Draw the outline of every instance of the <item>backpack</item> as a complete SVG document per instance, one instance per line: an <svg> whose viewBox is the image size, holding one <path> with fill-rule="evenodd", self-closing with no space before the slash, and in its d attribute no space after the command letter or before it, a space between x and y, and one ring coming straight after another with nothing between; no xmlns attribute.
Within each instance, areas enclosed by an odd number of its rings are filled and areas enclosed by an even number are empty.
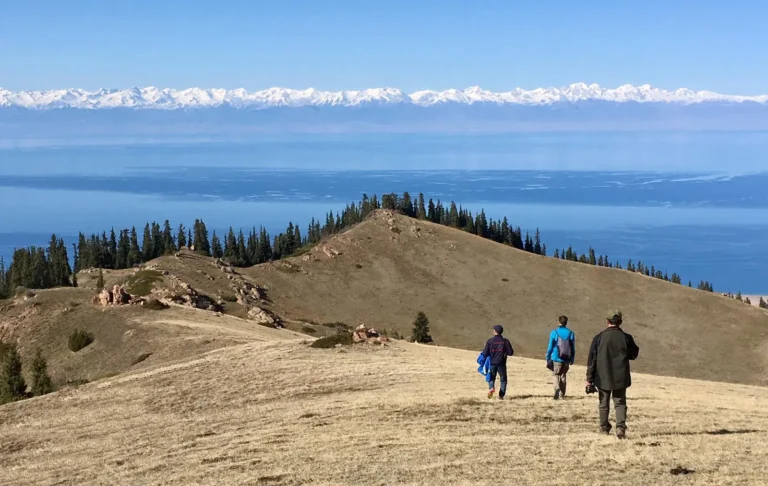
<svg viewBox="0 0 768 486"><path fill-rule="evenodd" d="M572 347L570 337L570 335L565 339L562 338L557 330L555 330L556 336L556 346L558 351L558 355L561 360L566 361L570 360L572 355Z"/></svg>

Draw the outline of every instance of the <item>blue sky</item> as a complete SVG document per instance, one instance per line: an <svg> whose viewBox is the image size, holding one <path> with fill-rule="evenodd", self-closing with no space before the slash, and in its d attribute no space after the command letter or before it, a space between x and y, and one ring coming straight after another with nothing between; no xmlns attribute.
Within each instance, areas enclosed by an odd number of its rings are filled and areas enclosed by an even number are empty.
<svg viewBox="0 0 768 486"><path fill-rule="evenodd" d="M131 86L244 88L252 90L275 86L298 88L341 89L392 86L406 90L460 88L476 85L493 90L558 86L581 81L613 87L626 83L654 85L665 88L687 87L737 94L768 94L768 27L768 2L762 1L528 1L302 1L121 1L117 0L41 1L4 0L0 12L0 86L13 90L65 88L122 88Z"/></svg>

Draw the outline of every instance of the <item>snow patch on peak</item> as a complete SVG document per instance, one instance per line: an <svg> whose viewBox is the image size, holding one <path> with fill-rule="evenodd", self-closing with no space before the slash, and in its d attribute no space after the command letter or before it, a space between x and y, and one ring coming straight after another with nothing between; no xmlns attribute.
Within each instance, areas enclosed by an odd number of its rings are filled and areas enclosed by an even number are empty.
<svg viewBox="0 0 768 486"><path fill-rule="evenodd" d="M35 109L68 108L87 109L121 108L164 109L197 108L227 106L238 108L264 109L274 107L333 106L348 107L408 104L423 107L445 104L460 104L471 105L475 103L529 105L547 105L555 103L572 103L588 101L691 104L706 102L721 102L736 103L751 102L768 104L768 95L752 96L726 95L708 91L695 91L685 88L670 91L653 87L647 84L636 86L625 84L614 89L604 88L597 84L579 82L563 87L538 88L530 90L519 88L504 92L492 92L475 85L465 89L423 90L407 94L400 89L388 87L346 91L322 91L312 88L302 90L274 87L258 91L216 89L190 88L181 90L151 86L141 88L85 90L79 89L63 89L44 91L11 91L0 87L0 107L17 107Z"/></svg>

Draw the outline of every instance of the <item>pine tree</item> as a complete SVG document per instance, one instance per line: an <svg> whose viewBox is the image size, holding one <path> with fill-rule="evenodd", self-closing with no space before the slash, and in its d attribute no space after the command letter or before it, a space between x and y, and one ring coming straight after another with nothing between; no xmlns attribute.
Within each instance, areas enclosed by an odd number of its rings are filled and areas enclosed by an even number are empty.
<svg viewBox="0 0 768 486"><path fill-rule="evenodd" d="M414 322L413 333L413 338L415 342L422 343L429 343L433 341L433 340L430 334L429 321L426 315L422 312L418 312L416 319Z"/></svg>
<svg viewBox="0 0 768 486"><path fill-rule="evenodd" d="M170 254L176 252L176 244L173 235L170 223L168 220L165 220L162 234L164 250L164 254Z"/></svg>
<svg viewBox="0 0 768 486"><path fill-rule="evenodd" d="M130 242L129 231L125 229L121 231L120 230L120 234L117 246L117 253L115 263L115 269L123 269L128 268L128 261L130 250Z"/></svg>
<svg viewBox="0 0 768 486"><path fill-rule="evenodd" d="M215 258L222 258L225 254L220 241L214 229L212 236L212 256Z"/></svg>
<svg viewBox="0 0 768 486"><path fill-rule="evenodd" d="M177 237L177 241L178 249L181 250L181 249L186 247L187 245L187 239L185 229L183 224L180 224L178 230Z"/></svg>
<svg viewBox="0 0 768 486"><path fill-rule="evenodd" d="M114 228L111 228L108 248L107 257L105 264L106 268L116 268L116 264L118 249L118 245Z"/></svg>
<svg viewBox="0 0 768 486"><path fill-rule="evenodd" d="M427 212L425 204L425 198L423 193L420 193L418 199L417 217L422 220L427 219Z"/></svg>
<svg viewBox="0 0 768 486"><path fill-rule="evenodd" d="M153 259L158 258L163 255L166 251L162 232L160 227L158 223L153 222L152 225L151 236L152 234L152 255Z"/></svg>
<svg viewBox="0 0 768 486"><path fill-rule="evenodd" d="M154 252L153 247L153 242L151 234L151 228L149 223L146 223L144 230L142 244L142 261L147 262L153 259Z"/></svg>
<svg viewBox="0 0 768 486"><path fill-rule="evenodd" d="M137 232L135 227L132 227L130 233L130 247L126 264L127 264L127 268L133 268L133 266L138 264L142 262L142 254L139 246Z"/></svg>
<svg viewBox="0 0 768 486"><path fill-rule="evenodd" d="M597 263L595 252L595 250L594 249L590 247L589 249L589 253L588 262L590 265L596 265Z"/></svg>
<svg viewBox="0 0 768 486"><path fill-rule="evenodd" d="M194 244L194 242L191 229L188 229L187 232L187 248L192 248Z"/></svg>
<svg viewBox="0 0 768 486"><path fill-rule="evenodd" d="M9 293L6 280L7 279L5 267L3 258L4 257L0 256L0 300L5 299L9 297Z"/></svg>
<svg viewBox="0 0 768 486"><path fill-rule="evenodd" d="M535 233L534 240L533 249L533 253L541 255L542 253L542 247L540 233L539 229L537 228Z"/></svg>
<svg viewBox="0 0 768 486"><path fill-rule="evenodd" d="M38 349L31 365L31 370L32 378L31 389L33 396L40 396L53 392L52 380L47 371L47 362L43 357L41 351Z"/></svg>
<svg viewBox="0 0 768 486"><path fill-rule="evenodd" d="M237 256L237 240L236 236L232 227L230 226L228 233L224 242L223 254L223 258L232 264L236 264Z"/></svg>
<svg viewBox="0 0 768 486"><path fill-rule="evenodd" d="M237 243L237 259L238 265L243 266L249 265L249 260L243 232L240 230L238 234Z"/></svg>
<svg viewBox="0 0 768 486"><path fill-rule="evenodd" d="M765 301L762 296L761 296L758 303L758 306L763 309L767 309L768 307L768 302Z"/></svg>
<svg viewBox="0 0 768 486"><path fill-rule="evenodd" d="M22 361L15 344L4 345L4 350L0 356L0 404L8 403L20 400L26 397L26 384L22 375Z"/></svg>

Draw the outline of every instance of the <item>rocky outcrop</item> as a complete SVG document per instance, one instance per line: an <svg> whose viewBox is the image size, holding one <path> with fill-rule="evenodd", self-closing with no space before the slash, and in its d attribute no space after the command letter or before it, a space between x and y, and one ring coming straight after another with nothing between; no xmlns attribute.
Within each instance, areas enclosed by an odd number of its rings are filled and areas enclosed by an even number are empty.
<svg viewBox="0 0 768 486"><path fill-rule="evenodd" d="M120 285L113 285L112 290L102 289L97 295L93 297L92 302L93 304L97 304L105 307L109 305L126 305L131 303L133 299L129 293L125 291L124 286Z"/></svg>
<svg viewBox="0 0 768 486"><path fill-rule="evenodd" d="M124 290L124 286L114 285L112 291L112 305L124 305L130 303L131 299L131 295Z"/></svg>
<svg viewBox="0 0 768 486"><path fill-rule="evenodd" d="M384 344L391 341L388 337L382 336L373 328L367 328L364 324L360 324L352 333L352 339L353 343L374 344Z"/></svg>

